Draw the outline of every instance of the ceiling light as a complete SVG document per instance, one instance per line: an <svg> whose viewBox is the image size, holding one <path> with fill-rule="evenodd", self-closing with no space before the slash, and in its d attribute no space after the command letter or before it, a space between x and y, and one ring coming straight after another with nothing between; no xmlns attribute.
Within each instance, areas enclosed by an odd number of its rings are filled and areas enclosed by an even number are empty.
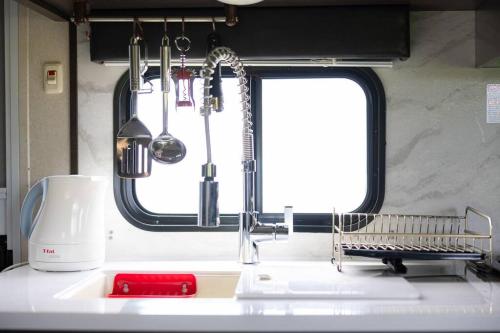
<svg viewBox="0 0 500 333"><path fill-rule="evenodd" d="M245 5L249 5L261 2L264 0L217 0L220 2L231 5L235 5L240 6Z"/></svg>

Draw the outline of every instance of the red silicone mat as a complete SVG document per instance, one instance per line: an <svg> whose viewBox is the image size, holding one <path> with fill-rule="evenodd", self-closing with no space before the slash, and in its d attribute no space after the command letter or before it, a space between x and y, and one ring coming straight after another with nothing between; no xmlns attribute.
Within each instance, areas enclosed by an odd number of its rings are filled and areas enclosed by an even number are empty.
<svg viewBox="0 0 500 333"><path fill-rule="evenodd" d="M108 298L178 298L193 297L197 292L196 277L192 274L141 274L119 273L114 277L113 289L112 293L107 295Z"/></svg>

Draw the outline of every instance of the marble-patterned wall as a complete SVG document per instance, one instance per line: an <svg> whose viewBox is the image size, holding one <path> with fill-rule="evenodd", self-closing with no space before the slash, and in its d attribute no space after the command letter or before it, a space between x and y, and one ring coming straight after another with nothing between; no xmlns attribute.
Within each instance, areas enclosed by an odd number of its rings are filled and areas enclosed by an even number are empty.
<svg viewBox="0 0 500 333"><path fill-rule="evenodd" d="M486 83L500 83L500 69L474 69L474 12L463 12L419 12L411 14L412 30L412 56L408 61L397 63L393 69L376 69L384 85L387 98L387 144L386 197L383 210L407 213L443 213L462 214L468 204L493 215L496 229L500 229L500 176L500 125L486 124L485 111ZM126 69L122 67L107 67L89 62L89 44L85 37L85 30L80 28L79 51L79 164L81 173L105 175L111 180L113 159L112 134L112 102L114 85ZM134 228L121 217L115 205L110 185L108 196L107 225L108 233L108 258L113 260L142 259L235 259L237 254L237 235L233 233L151 233ZM331 250L330 235L300 234L287 244L263 246L262 259L290 259L329 260ZM496 248L500 251L500 242L496 240Z"/></svg>
<svg viewBox="0 0 500 333"><path fill-rule="evenodd" d="M400 63L393 69L382 69L376 70L383 83L387 97L387 143L386 194L383 211L452 214L463 214L466 206L475 207L491 215L498 236L495 240L496 253L500 253L500 124L486 124L486 85L490 83L500 83L500 69L474 69L474 57L475 47L474 12L421 12L412 14L412 56L408 61Z"/></svg>

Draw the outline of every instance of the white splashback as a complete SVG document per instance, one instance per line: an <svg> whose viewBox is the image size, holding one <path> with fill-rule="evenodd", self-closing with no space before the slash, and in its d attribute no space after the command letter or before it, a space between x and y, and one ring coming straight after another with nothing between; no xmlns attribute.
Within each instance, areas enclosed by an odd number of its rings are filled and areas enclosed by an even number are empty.
<svg viewBox="0 0 500 333"><path fill-rule="evenodd" d="M387 100L387 151L386 194L383 211L405 213L462 214L467 204L491 214L500 238L500 176L500 125L486 124L485 110L486 102L486 83L500 83L500 69L474 69L474 23L475 15L473 11L450 12L417 12L411 14L412 57L407 61L397 63L393 69L375 69L384 84ZM112 117L113 93L117 80L127 70L123 67L107 67L89 62L89 42L85 39L85 27L80 27L78 50L79 96L79 173L112 176L113 160ZM108 258L113 260L152 259L237 259L237 241L236 233L156 233L139 230L125 221L116 209L111 188L107 196L107 230L112 232L109 236L107 247ZM330 235L321 234L297 234L289 244L263 245L261 251L263 260L274 259L329 260L331 251ZM500 239L495 239L496 252L500 252Z"/></svg>

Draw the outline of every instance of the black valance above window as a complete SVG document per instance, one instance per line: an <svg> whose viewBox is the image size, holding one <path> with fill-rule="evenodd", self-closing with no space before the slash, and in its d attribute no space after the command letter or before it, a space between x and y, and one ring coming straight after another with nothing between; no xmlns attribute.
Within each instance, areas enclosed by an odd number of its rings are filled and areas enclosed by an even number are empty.
<svg viewBox="0 0 500 333"><path fill-rule="evenodd" d="M330 7L288 7L284 8L266 7L238 7L239 23L234 27L228 27L222 23L216 24L217 32L222 36L222 44L235 50L242 59L253 60L307 59L331 58L361 60L382 60L405 59L410 56L409 27L409 11L407 6L334 6ZM97 62L121 62L128 60L128 46L132 31L132 23L91 23L91 60ZM150 10L142 12L106 11L92 12L93 16L224 16L223 8L206 9ZM207 46L206 38L212 30L212 23L185 23L185 34L192 40L192 47L188 54L190 59L201 59L205 57ZM144 35L148 45L149 57L153 59L159 59L159 47L163 32L163 23L143 23ZM171 41L181 33L181 23L168 23L168 30ZM173 57L178 57L177 49L173 48Z"/></svg>

